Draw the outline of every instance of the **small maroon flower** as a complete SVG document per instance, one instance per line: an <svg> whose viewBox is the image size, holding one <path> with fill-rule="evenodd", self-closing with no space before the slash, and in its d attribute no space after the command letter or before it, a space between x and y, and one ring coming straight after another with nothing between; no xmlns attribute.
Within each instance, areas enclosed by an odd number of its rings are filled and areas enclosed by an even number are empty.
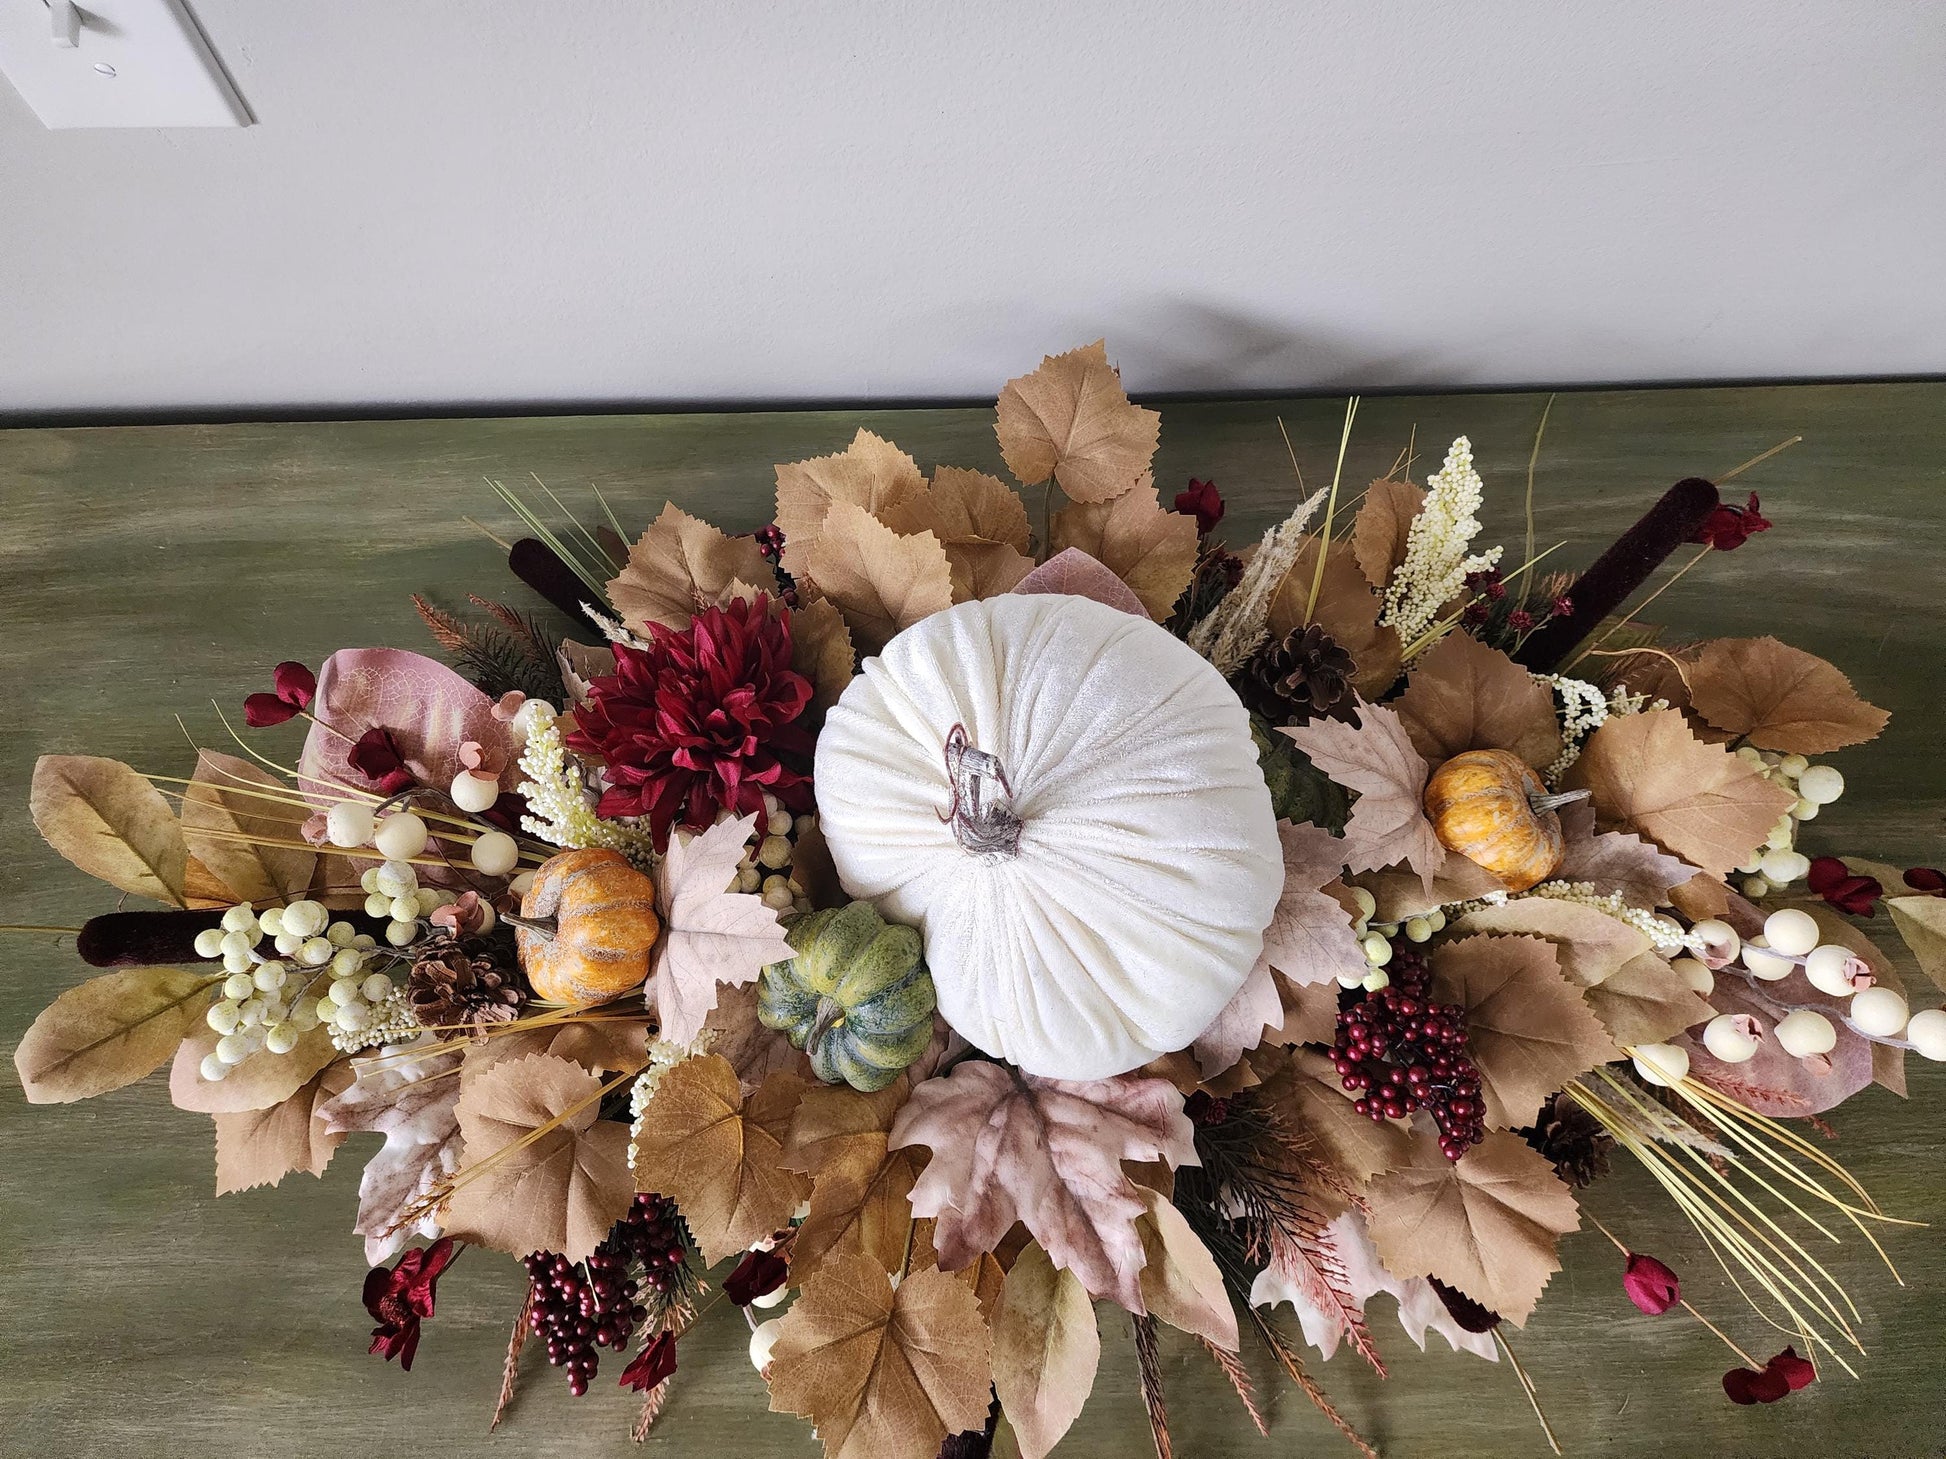
<svg viewBox="0 0 1946 1459"><path fill-rule="evenodd" d="M1490 615L1490 609L1486 601L1475 599L1462 611L1462 623L1469 627L1476 627L1486 623Z"/></svg>
<svg viewBox="0 0 1946 1459"><path fill-rule="evenodd" d="M723 1291L736 1306L748 1306L751 1301L775 1291L784 1284L788 1275L788 1261L774 1251L750 1250L723 1283Z"/></svg>
<svg viewBox="0 0 1946 1459"><path fill-rule="evenodd" d="M428 1247L404 1252L392 1268L377 1267L368 1272L363 1289L363 1303L379 1325L374 1328L370 1352L388 1359L399 1358L402 1369L409 1372L419 1339L422 1319L433 1317L436 1280L457 1256L459 1250L451 1237L443 1237Z"/></svg>
<svg viewBox="0 0 1946 1459"><path fill-rule="evenodd" d="M1774 524L1760 515L1758 495L1752 491L1745 507L1740 508L1727 504L1719 504L1710 510L1690 540L1718 550L1729 551L1739 547L1755 534L1769 529Z"/></svg>
<svg viewBox="0 0 1946 1459"><path fill-rule="evenodd" d="M1199 535L1206 536L1221 522L1226 510L1224 501L1215 484L1192 478L1187 490L1178 493L1173 502L1175 513L1196 518Z"/></svg>
<svg viewBox="0 0 1946 1459"><path fill-rule="evenodd" d="M1651 1315L1660 1315L1680 1301L1679 1277L1668 1267L1653 1257L1631 1252L1626 1259L1623 1283L1626 1294L1639 1309Z"/></svg>
<svg viewBox="0 0 1946 1459"><path fill-rule="evenodd" d="M1573 604L1571 598L1565 595L1556 596L1551 602L1549 609L1551 617L1564 618L1571 616L1573 612Z"/></svg>
<svg viewBox="0 0 1946 1459"><path fill-rule="evenodd" d="M1205 1128L1221 1125L1228 1117L1230 1107L1226 1098L1213 1096L1202 1090L1197 1090L1189 1096L1184 1106L1184 1112L1194 1125Z"/></svg>
<svg viewBox="0 0 1946 1459"><path fill-rule="evenodd" d="M656 1335L626 1367L619 1380L621 1386L640 1392L651 1390L670 1377L677 1369L676 1340L674 1334L666 1331Z"/></svg>
<svg viewBox="0 0 1946 1459"><path fill-rule="evenodd" d="M310 705L316 693L316 676L303 664L293 661L285 661L277 665L273 674L274 692L250 694L244 701L245 723L252 728L267 727L285 722Z"/></svg>
<svg viewBox="0 0 1946 1459"><path fill-rule="evenodd" d="M390 731L382 727L373 727L360 736L347 753L347 762L376 785L382 794L391 796L415 783L414 777L406 767L402 753Z"/></svg>
<svg viewBox="0 0 1946 1459"><path fill-rule="evenodd" d="M1775 1402L1814 1381L1816 1374L1812 1364L1795 1353L1794 1348L1788 1347L1769 1360L1761 1371L1744 1368L1732 1369L1723 1375L1722 1383L1727 1396L1739 1406Z"/></svg>
<svg viewBox="0 0 1946 1459"><path fill-rule="evenodd" d="M1853 874L1841 859L1833 856L1822 856L1813 859L1806 879L1809 890L1823 898L1827 903L1851 915L1865 917L1874 916L1876 902L1883 894L1883 887L1874 877ZM1906 873L1909 884L1912 873Z"/></svg>
<svg viewBox="0 0 1946 1459"><path fill-rule="evenodd" d="M1907 887L1923 894L1936 895L1946 895L1946 872L1930 867L1915 867L1905 871L1902 878Z"/></svg>
<svg viewBox="0 0 1946 1459"><path fill-rule="evenodd" d="M1508 626L1517 633L1523 633L1534 627L1535 621L1531 613L1524 609L1515 609L1508 616Z"/></svg>

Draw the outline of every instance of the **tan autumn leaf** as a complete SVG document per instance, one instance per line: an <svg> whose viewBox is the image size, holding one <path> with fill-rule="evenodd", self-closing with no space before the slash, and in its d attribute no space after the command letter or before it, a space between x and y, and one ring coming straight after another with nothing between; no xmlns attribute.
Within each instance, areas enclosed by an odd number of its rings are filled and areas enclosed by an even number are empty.
<svg viewBox="0 0 1946 1459"><path fill-rule="evenodd" d="M264 1109L286 1100L325 1066L343 1057L331 1042L328 1027L321 1025L302 1034L291 1051L280 1056L261 1049L230 1069L221 1081L204 1080L200 1065L214 1050L218 1035L199 1018L178 1047L169 1074L170 1101L179 1109L212 1114Z"/></svg>
<svg viewBox="0 0 1946 1459"><path fill-rule="evenodd" d="M1034 560L1008 545L997 543L966 541L945 544L945 550L951 574L954 603L984 599L1012 592L1034 569Z"/></svg>
<svg viewBox="0 0 1946 1459"><path fill-rule="evenodd" d="M1383 601L1371 591L1355 561L1352 547L1341 540L1333 542L1325 556L1325 567L1315 604L1307 614L1317 562L1317 540L1315 535L1306 542L1271 600L1268 623L1274 637L1281 638L1311 622L1316 624L1352 656L1355 667L1353 686L1364 698L1379 698L1395 683L1402 666L1402 647L1396 631L1378 623Z"/></svg>
<svg viewBox="0 0 1946 1459"><path fill-rule="evenodd" d="M1429 880L1400 864L1345 877L1346 882L1371 892L1376 905L1370 921L1376 923L1398 923L1456 902L1480 899L1492 893L1506 890L1503 882L1462 855L1449 853Z"/></svg>
<svg viewBox="0 0 1946 1459"><path fill-rule="evenodd" d="M1424 490L1408 481L1386 479L1372 481L1355 519L1350 541L1355 559L1370 588L1383 594L1394 572L1405 560L1410 525L1424 503Z"/></svg>
<svg viewBox="0 0 1946 1459"><path fill-rule="evenodd" d="M1523 934L1545 938L1554 949L1563 976L1582 990L1585 1001L1619 1047L1662 1042L1713 1016L1714 1011L1663 958L1656 954L1648 938L1636 928L1592 906L1555 899L1531 897L1473 911L1451 925L1456 933Z"/></svg>
<svg viewBox="0 0 1946 1459"><path fill-rule="evenodd" d="M942 466L935 469L932 481L918 497L900 502L882 514L881 519L895 531L905 536L928 531L949 548L956 543L983 543L1009 546L1024 554L1030 546L1030 529L1025 504L1017 493L998 478L982 472Z"/></svg>
<svg viewBox="0 0 1946 1459"><path fill-rule="evenodd" d="M1490 1126L1521 1127L1531 1124L1544 1099L1574 1077L1622 1055L1572 983L1565 979L1552 944L1539 936L1498 936L1481 934L1445 942L1431 955L1433 997L1441 1003L1456 1004L1464 1010L1468 1053L1479 1072Z"/></svg>
<svg viewBox="0 0 1946 1459"><path fill-rule="evenodd" d="M1374 1177L1407 1161L1411 1136L1405 1125L1390 1121L1374 1121L1355 1110L1352 1097L1343 1090L1329 1056L1302 1047L1268 1056L1257 1064L1263 1078L1262 1097L1284 1112L1309 1139L1312 1155L1326 1163L1338 1175L1333 1184L1356 1191L1365 1189Z"/></svg>
<svg viewBox="0 0 1946 1459"><path fill-rule="evenodd" d="M1461 631L1448 634L1415 663L1406 690L1393 704L1416 748L1434 766L1469 749L1498 749L1512 752L1538 771L1544 769L1561 755L1562 743L1551 692L1502 652Z"/></svg>
<svg viewBox="0 0 1946 1459"><path fill-rule="evenodd" d="M139 967L102 974L64 992L40 1013L14 1050L14 1062L26 1099L37 1104L74 1102L128 1085L148 1075L171 1057L187 1035L202 1024L213 984L221 980L197 971L164 967Z"/></svg>
<svg viewBox="0 0 1946 1459"><path fill-rule="evenodd" d="M602 1080L565 1058L538 1054L494 1064L463 1080L455 1112L464 1142L459 1183L446 1205L446 1227L452 1235L519 1257L539 1251L561 1252L571 1261L585 1260L632 1203L636 1189L627 1164L628 1126L598 1117Z"/></svg>
<svg viewBox="0 0 1946 1459"><path fill-rule="evenodd" d="M1005 464L1024 485L1038 485L1052 476L1072 500L1083 503L1105 502L1135 488L1148 469L1159 442L1160 414L1130 404L1117 371L1107 361L1104 340L1045 360L1034 372L1007 382L996 404L996 430Z"/></svg>
<svg viewBox="0 0 1946 1459"><path fill-rule="evenodd" d="M1598 893L1619 895L1627 904L1647 910L1670 904L1670 892L1695 877L1695 868L1630 832L1596 832L1594 807L1585 799L1562 807L1559 813L1564 839L1564 855L1553 874L1553 879L1591 884Z"/></svg>
<svg viewBox="0 0 1946 1459"><path fill-rule="evenodd" d="M1054 514L1050 531L1052 553L1075 549L1099 561L1129 586L1153 620L1165 619L1193 575L1197 548L1195 518L1164 510L1151 483L1104 502L1071 504Z"/></svg>
<svg viewBox="0 0 1946 1459"><path fill-rule="evenodd" d="M1457 1162L1448 1161L1430 1134L1414 1138L1410 1162L1374 1180L1367 1225L1386 1267L1397 1277L1434 1276L1522 1327L1559 1264L1558 1238L1579 1228L1577 1204L1548 1161L1511 1132L1492 1131Z"/></svg>
<svg viewBox="0 0 1946 1459"><path fill-rule="evenodd" d="M122 762L93 756L43 755L37 760L30 788L30 811L34 824L50 846L79 869L119 889L178 906L185 905L184 884L188 852L180 827L165 798L150 782Z"/></svg>
<svg viewBox="0 0 1946 1459"><path fill-rule="evenodd" d="M888 1133L909 1091L903 1078L881 1092L865 1093L842 1086L813 1085L804 1092L792 1119L781 1159L782 1166L811 1176L810 1208L796 1236L792 1260L805 1269L813 1269L831 1254L862 1252L893 1272L904 1264L914 1218L909 1197L925 1159L914 1149L890 1150Z"/></svg>
<svg viewBox="0 0 1946 1459"><path fill-rule="evenodd" d="M1146 1186L1141 1192L1146 1211L1137 1223L1147 1260L1140 1271L1140 1286L1148 1313L1171 1326L1200 1337L1226 1351L1235 1352L1240 1344L1236 1317L1216 1261L1169 1198Z"/></svg>
<svg viewBox="0 0 1946 1459"><path fill-rule="evenodd" d="M878 519L924 494L926 483L915 462L895 445L861 428L844 452L777 466L776 522L785 535L785 568L795 575L804 574L829 512L833 504L849 504Z"/></svg>
<svg viewBox="0 0 1946 1459"><path fill-rule="evenodd" d="M991 1380L990 1335L971 1290L940 1271L926 1270L907 1275L895 1292L887 1274L869 1259L853 1256L830 1262L811 1276L781 1323L769 1373L772 1411L798 1413L814 1422L827 1459L933 1459L947 1435L985 1426Z"/></svg>
<svg viewBox="0 0 1946 1459"><path fill-rule="evenodd" d="M1143 1204L1121 1167L1124 1160L1196 1164L1193 1133L1178 1090L1163 1080L1124 1076L1080 1083L1045 1079L992 1063L968 1061L915 1087L892 1128L891 1148L928 1145L933 1157L911 1193L914 1213L936 1218L941 1267L958 1270L998 1244L1019 1220L1059 1266L1073 1270L1093 1296L1111 1296L1131 1311L1142 1311L1138 1274L1145 1257L1135 1223Z"/></svg>
<svg viewBox="0 0 1946 1459"><path fill-rule="evenodd" d="M647 1066L650 1019L645 1015L629 1016L625 1010L606 1009L593 1015L494 1032L485 1041L464 1046L464 1054L469 1070L476 1072L495 1062L540 1054L567 1059L589 1070L612 1073L637 1072Z"/></svg>
<svg viewBox="0 0 1946 1459"><path fill-rule="evenodd" d="M1946 897L1919 895L1888 897L1885 902L1895 927L1924 974L1940 988L1946 989Z"/></svg>
<svg viewBox="0 0 1946 1459"><path fill-rule="evenodd" d="M1023 1459L1044 1459L1077 1419L1095 1383L1101 1348L1092 1301L1072 1272L1055 1268L1039 1244L1029 1244L1007 1274L992 1331L993 1384L1003 1410L1018 1439Z"/></svg>
<svg viewBox="0 0 1946 1459"><path fill-rule="evenodd" d="M642 632L650 622L681 630L687 628L694 612L732 597L734 584L770 586L775 577L754 536L733 537L668 503L657 519L629 550L624 568L607 586L608 599L629 628Z"/></svg>
<svg viewBox="0 0 1946 1459"><path fill-rule="evenodd" d="M825 598L803 601L790 612L789 624L792 635L793 668L813 684L812 710L823 713L836 703L854 675L856 660L851 635L836 604Z"/></svg>
<svg viewBox="0 0 1946 1459"><path fill-rule="evenodd" d="M1357 725L1326 719L1281 729L1328 778L1359 793L1342 839L1344 865L1355 871L1376 870L1401 861L1409 865L1428 886L1447 857L1425 812L1422 799L1430 768L1413 746L1395 710L1360 702Z"/></svg>
<svg viewBox="0 0 1946 1459"><path fill-rule="evenodd" d="M192 781L185 789L181 812L182 835L189 853L229 890L231 902L270 902L304 895L319 856L303 844L302 827L312 808L298 801L294 791L247 760L205 749L200 751ZM298 844L267 845L266 841Z"/></svg>
<svg viewBox="0 0 1946 1459"><path fill-rule="evenodd" d="M742 1095L747 1099L772 1073L789 1072L808 1083L815 1079L809 1059L791 1045L786 1035L764 1027L758 1016L759 988L755 983L739 985L720 985L717 1004L704 1023L711 1053L725 1058L736 1071Z"/></svg>
<svg viewBox="0 0 1946 1459"><path fill-rule="evenodd" d="M641 1189L658 1192L677 1202L706 1261L712 1264L744 1250L786 1226L798 1205L812 1190L810 1180L782 1167L783 1141L803 1083L790 1074L773 1074L745 1103L735 1071L726 1059L712 1055L686 1060L663 1074L645 1112L635 1150L635 1180Z"/></svg>
<svg viewBox="0 0 1946 1459"><path fill-rule="evenodd" d="M327 1066L285 1101L267 1109L213 1114L217 1196L263 1185L277 1186L285 1175L297 1171L320 1176L347 1135L324 1122L317 1111L353 1083L349 1065Z"/></svg>
<svg viewBox="0 0 1946 1459"><path fill-rule="evenodd" d="M751 983L767 965L792 956L776 912L757 895L730 891L757 817L753 814L717 824L686 841L673 834L656 881L656 909L662 924L644 997L658 1015L660 1038L678 1044L689 1044L699 1034L717 998L717 985Z"/></svg>
<svg viewBox="0 0 1946 1459"><path fill-rule="evenodd" d="M1876 738L1889 719L1889 713L1860 699L1846 676L1828 661L1767 636L1753 639L1718 639L1705 643L1687 673L1691 705L1709 724L1764 749L1807 755L1827 753Z"/></svg>
<svg viewBox="0 0 1946 1459"><path fill-rule="evenodd" d="M857 506L842 501L831 504L824 527L810 553L803 572L840 612L859 655L875 655L901 630L952 605L952 572L944 547L929 533L901 537Z"/></svg>
<svg viewBox="0 0 1946 1459"><path fill-rule="evenodd" d="M944 1273L974 1294L983 1317L990 1323L997 1307L1006 1272L1002 1256L1009 1244L1004 1241L994 1252L982 1253L967 1266ZM942 1270L933 1238L936 1231L936 1221L922 1218L915 1220L909 1271Z"/></svg>
<svg viewBox="0 0 1946 1459"><path fill-rule="evenodd" d="M1712 876L1721 878L1748 859L1795 800L1791 793L1774 784L1727 750L1703 743L1692 734L1678 710L1653 710L1610 718L1590 738L1565 780L1568 787L1591 789L1599 826L1636 832Z"/></svg>

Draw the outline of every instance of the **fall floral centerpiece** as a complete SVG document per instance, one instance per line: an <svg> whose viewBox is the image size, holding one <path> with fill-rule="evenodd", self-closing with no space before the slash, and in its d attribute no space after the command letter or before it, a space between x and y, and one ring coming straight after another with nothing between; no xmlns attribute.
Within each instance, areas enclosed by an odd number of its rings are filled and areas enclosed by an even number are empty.
<svg viewBox="0 0 1946 1459"><path fill-rule="evenodd" d="M778 466L774 522L737 537L668 504L638 533L617 501L583 523L502 489L524 526L510 569L574 627L481 597L464 610L415 600L446 662L402 648L353 648L277 668L185 776L79 755L40 760L31 813L51 848L147 909L103 910L73 940L99 974L61 994L20 1042L15 1063L30 1100L81 1100L167 1068L171 1101L213 1119L218 1194L323 1171L353 1134L371 1134L350 1229L365 1241L372 1352L409 1369L467 1246L523 1263L527 1278L492 1416L499 1424L535 1344L578 1396L599 1382L635 1391L638 1438L665 1412L697 1323L743 1319L770 1406L809 1418L830 1459L982 1454L1003 1422L1030 1459L1054 1449L1089 1396L1105 1320L1128 1323L1159 1453L1169 1454L1162 1328L1201 1346L1261 1426L1251 1364L1263 1354L1368 1455L1316 1373L1342 1348L1383 1374L1387 1300L1411 1341L1498 1363L1547 1425L1513 1346L1577 1230L1614 1243L1618 1298L1728 1345L1727 1400L1772 1403L1862 1355L1853 1304L1805 1243L1847 1233L1877 1248L1897 1225L1801 1126L1874 1082L1902 1092L1905 1055L1946 1060L1946 1014L1865 929L1890 926L1926 980L1946 986L1946 876L1799 848L1845 782L1827 756L1875 737L1887 720L1830 664L1772 638L1683 641L1642 619L1665 562L1683 574L1771 529L1757 501L1687 478L1579 571L1479 542L1484 483L1462 437L1420 485L1409 457L1357 494L1337 475L1253 544L1224 541L1222 494L1198 480L1165 503L1152 474L1160 417L1129 402L1100 344L1049 359L999 395L997 441L1014 480L915 460L864 430L837 453ZM1697 1230L1693 1252L1649 1255L1583 1209L1579 1195L1620 1159L1639 1162ZM294 758L258 730L303 720Z"/></svg>

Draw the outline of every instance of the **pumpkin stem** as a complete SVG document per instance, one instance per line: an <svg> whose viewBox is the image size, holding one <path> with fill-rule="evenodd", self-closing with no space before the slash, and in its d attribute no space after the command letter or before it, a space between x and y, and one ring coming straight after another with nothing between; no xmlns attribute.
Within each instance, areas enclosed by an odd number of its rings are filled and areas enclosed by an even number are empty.
<svg viewBox="0 0 1946 1459"><path fill-rule="evenodd" d="M993 859L1006 859L1018 855L1023 823L1002 800L987 801L987 782L994 782L1008 799L1013 793L1001 760L971 744L963 725L955 724L944 745L944 762L953 793L951 804L939 819L951 822L956 838L967 853Z"/></svg>
<svg viewBox="0 0 1946 1459"><path fill-rule="evenodd" d="M529 918L511 913L500 913L500 920L527 931L548 941L553 940L558 932L558 920L554 918Z"/></svg>
<svg viewBox="0 0 1946 1459"><path fill-rule="evenodd" d="M1588 798L1592 792L1586 788L1563 792L1539 795L1530 795L1528 799L1531 808L1537 816L1557 809L1562 806Z"/></svg>
<svg viewBox="0 0 1946 1459"><path fill-rule="evenodd" d="M843 1021L845 1008L828 996L820 996L818 1010L803 1049L807 1055L815 1056L822 1041L829 1032Z"/></svg>

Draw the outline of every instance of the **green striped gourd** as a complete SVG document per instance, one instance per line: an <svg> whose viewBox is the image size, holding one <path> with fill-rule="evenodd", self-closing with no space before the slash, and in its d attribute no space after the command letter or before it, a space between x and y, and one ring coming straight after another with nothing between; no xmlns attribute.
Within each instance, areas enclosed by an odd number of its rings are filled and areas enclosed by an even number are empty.
<svg viewBox="0 0 1946 1459"><path fill-rule="evenodd" d="M930 1042L935 999L933 983L924 962L920 934L911 927L888 924L868 902L855 901L844 907L813 912L796 919L787 935L796 957L766 967L760 981L758 1015L764 1026L786 1033L794 1046L806 1052L818 1078L869 1092L885 1088L922 1054Z"/></svg>

